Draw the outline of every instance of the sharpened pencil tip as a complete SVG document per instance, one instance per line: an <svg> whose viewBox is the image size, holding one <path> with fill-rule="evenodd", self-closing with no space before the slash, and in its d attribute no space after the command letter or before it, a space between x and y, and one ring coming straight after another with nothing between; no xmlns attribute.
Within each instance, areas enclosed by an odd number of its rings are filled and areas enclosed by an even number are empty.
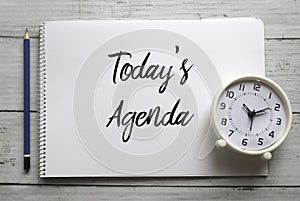
<svg viewBox="0 0 300 201"><path fill-rule="evenodd" d="M26 26L24 39L29 39L29 35L28 28Z"/></svg>

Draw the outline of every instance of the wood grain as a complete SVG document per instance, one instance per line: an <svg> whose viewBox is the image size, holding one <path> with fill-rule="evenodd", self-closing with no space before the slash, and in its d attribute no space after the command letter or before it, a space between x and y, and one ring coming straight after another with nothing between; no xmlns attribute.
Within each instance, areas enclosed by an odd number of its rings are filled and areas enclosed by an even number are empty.
<svg viewBox="0 0 300 201"><path fill-rule="evenodd" d="M9 201L12 200L21 200L25 201L40 200L47 201L60 200L64 200L68 201L87 200L91 201L96 200L167 200L200 200L204 201L215 200L236 200L253 201L280 200L278 201L287 200L291 201L294 200L299 200L298 188L278 188L274 187L260 188L208 188L188 187L190 188L182 187L99 187L87 186L89 187L75 186L70 187L68 186L23 186L12 185L8 186L0 186L0 199Z"/></svg>
<svg viewBox="0 0 300 201"><path fill-rule="evenodd" d="M24 173L23 169L23 113L13 112L0 112L0 178L2 183L21 184L55 184L76 185L129 186L206 186L221 186L225 187L232 186L266 186L270 185L275 186L300 186L300 173L299 169L300 165L300 136L297 134L300 129L300 114L293 114L293 123L291 132L289 136L282 146L274 152L274 156L270 163L269 177L235 177L227 178L223 177L215 178L201 178L197 177L189 178L58 178L42 179L38 177L38 166L37 155L38 151L37 117L37 113L31 113L31 146L32 166L29 173Z"/></svg>
<svg viewBox="0 0 300 201"><path fill-rule="evenodd" d="M300 112L300 84L299 80L300 70L300 40L265 40L266 58L266 73L267 77L271 78L281 86L286 92L291 102L292 106L294 112Z"/></svg>
<svg viewBox="0 0 300 201"><path fill-rule="evenodd" d="M245 1L233 0L229 1L217 0L177 0L173 1L163 0L158 1L150 0L68 0L54 1L48 0L40 1L26 0L2 0L0 4L0 200L75 200L154 200L288 200L299 200L300 191L300 138L299 134L300 126L300 85L299 81L300 69L300 28L299 24L300 8L300 1L292 0L253 0ZM266 177L261 177L177 178L73 178L39 179L38 174L37 149L38 151L37 134L36 92L37 88L36 78L38 63L37 57L38 49L38 27L41 22L52 20L123 19L191 19L214 18L226 18L229 17L253 17L260 18L265 22L266 70L267 76L279 83L287 93L291 101L294 112L292 130L287 140L279 149L274 152L274 157L270 162L270 175ZM29 27L32 39L31 44L31 110L31 135L32 167L29 173L23 172L23 63L22 40L25 27Z"/></svg>
<svg viewBox="0 0 300 201"><path fill-rule="evenodd" d="M0 88L0 111L7 110L23 110L23 39L5 38L0 38ZM37 110L37 80L38 58L38 39L31 39L31 47L30 51L31 53L30 57L31 67L31 71L30 73L31 79L30 83L31 87L30 94L31 92L31 106L30 104L31 110Z"/></svg>
<svg viewBox="0 0 300 201"><path fill-rule="evenodd" d="M214 18L237 17L252 17L261 18L265 24L266 38L300 38L299 16L300 10L300 6L299 2L292 0L277 0L273 1L263 0L254 0L244 1L234 0L230 1L216 0L212 1L208 0L178 0L174 1L164 0L157 1L151 0L91 0L53 1L49 0L43 1L29 1L17 0L11 1L8 0L0 2L0 35L7 37L23 37L24 28L28 26L36 38L38 35L37 28L41 22L49 20L63 20L108 19L191 19Z"/></svg>

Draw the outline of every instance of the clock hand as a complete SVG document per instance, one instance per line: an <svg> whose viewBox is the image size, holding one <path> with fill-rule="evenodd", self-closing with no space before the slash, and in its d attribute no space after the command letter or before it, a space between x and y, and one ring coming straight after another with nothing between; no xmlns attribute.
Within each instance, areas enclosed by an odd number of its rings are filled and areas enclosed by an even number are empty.
<svg viewBox="0 0 300 201"><path fill-rule="evenodd" d="M252 131L252 128L254 116L253 115L250 119L251 123L250 121L250 131Z"/></svg>
<svg viewBox="0 0 300 201"><path fill-rule="evenodd" d="M243 108L245 109L249 116L249 113L251 113L251 111L247 106L246 104L243 104Z"/></svg>
<svg viewBox="0 0 300 201"><path fill-rule="evenodd" d="M255 115L259 114L257 115L262 114L271 108L269 107L262 109L255 112Z"/></svg>
<svg viewBox="0 0 300 201"><path fill-rule="evenodd" d="M253 120L255 115L256 115L255 110L252 111L251 110L249 114L248 112L248 116L250 119L250 131L252 131Z"/></svg>
<svg viewBox="0 0 300 201"><path fill-rule="evenodd" d="M244 111L245 109L247 113L249 118L250 118L250 131L252 131L253 122L254 116L258 113L254 111L256 110L251 111L247 105L245 104L243 104ZM257 111L259 112L260 112L260 113L268 109L265 109L267 108Z"/></svg>

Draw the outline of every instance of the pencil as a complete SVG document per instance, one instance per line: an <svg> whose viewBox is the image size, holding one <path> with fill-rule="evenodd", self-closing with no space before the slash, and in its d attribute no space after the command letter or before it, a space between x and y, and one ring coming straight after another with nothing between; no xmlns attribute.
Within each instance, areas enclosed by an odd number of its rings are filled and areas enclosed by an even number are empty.
<svg viewBox="0 0 300 201"><path fill-rule="evenodd" d="M27 172L30 168L30 40L29 35L27 27L25 31L24 42L24 168Z"/></svg>

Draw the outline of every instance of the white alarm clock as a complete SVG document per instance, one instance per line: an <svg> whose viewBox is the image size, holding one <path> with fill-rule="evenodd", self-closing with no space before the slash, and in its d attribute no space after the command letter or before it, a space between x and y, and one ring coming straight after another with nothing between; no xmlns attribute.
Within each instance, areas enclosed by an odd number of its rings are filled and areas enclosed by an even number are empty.
<svg viewBox="0 0 300 201"><path fill-rule="evenodd" d="M249 155L260 155L263 159L268 160L272 158L271 152L279 146L286 138L290 130L292 121L292 109L288 98L284 91L274 82L268 78L255 75L250 75L235 79L218 92L212 104L212 122L213 128L219 139L215 142L217 147L228 147L237 152Z"/></svg>

